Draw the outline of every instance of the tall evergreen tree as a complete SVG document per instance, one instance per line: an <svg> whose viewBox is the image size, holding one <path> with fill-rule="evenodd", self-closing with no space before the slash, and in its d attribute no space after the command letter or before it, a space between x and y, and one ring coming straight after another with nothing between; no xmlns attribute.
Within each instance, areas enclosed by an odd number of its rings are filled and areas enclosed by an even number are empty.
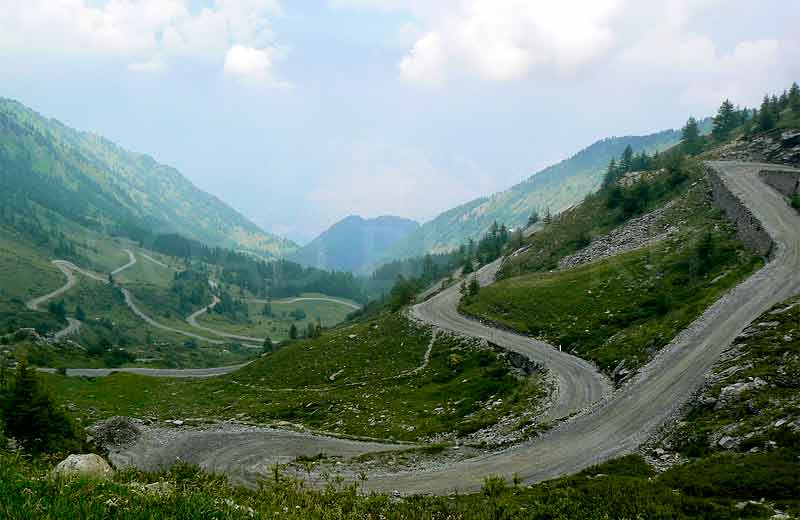
<svg viewBox="0 0 800 520"><path fill-rule="evenodd" d="M791 87L789 91L788 96L789 107L792 111L796 113L800 113L800 86L798 86L797 82L794 82Z"/></svg>
<svg viewBox="0 0 800 520"><path fill-rule="evenodd" d="M689 155L696 155L701 151L702 147L698 122L694 117L690 117L682 130L682 145L685 152Z"/></svg>
<svg viewBox="0 0 800 520"><path fill-rule="evenodd" d="M716 141L722 141L728 138L731 132L735 128L737 118L734 107L730 100L726 99L721 105L713 121L712 135Z"/></svg>
<svg viewBox="0 0 800 520"><path fill-rule="evenodd" d="M527 227L529 227L535 225L540 219L538 212L534 209L531 213L529 217L528 216Z"/></svg>
<svg viewBox="0 0 800 520"><path fill-rule="evenodd" d="M759 113L758 123L759 127L762 131L767 131L773 129L775 126L775 116L773 110L771 101L769 97L765 95Z"/></svg>
<svg viewBox="0 0 800 520"><path fill-rule="evenodd" d="M632 171L634 153L632 147L629 145L627 145L622 154L620 161L620 168L623 174Z"/></svg>
<svg viewBox="0 0 800 520"><path fill-rule="evenodd" d="M604 177L603 184L604 187L609 186L616 182L619 176L619 168L616 159L612 157L610 161L608 166L607 171Z"/></svg>

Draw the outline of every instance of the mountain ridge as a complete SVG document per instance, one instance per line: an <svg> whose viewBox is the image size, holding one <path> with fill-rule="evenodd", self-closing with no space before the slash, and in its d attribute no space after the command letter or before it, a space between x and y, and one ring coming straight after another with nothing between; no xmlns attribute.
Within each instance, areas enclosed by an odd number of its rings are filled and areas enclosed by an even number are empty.
<svg viewBox="0 0 800 520"><path fill-rule="evenodd" d="M46 117L16 100L0 98L0 180L6 202L13 197L26 198L86 226L131 235L142 229L163 232L177 232L211 245L241 248L278 257L294 250L297 245L286 239L266 232L216 196L201 190L174 168L160 163L150 155L130 151L98 134L74 129L55 119Z"/></svg>
<svg viewBox="0 0 800 520"><path fill-rule="evenodd" d="M322 269L367 274L395 243L403 239L410 233L419 228L419 223L410 219L388 215L371 218L367 218L357 215L349 215L332 225L313 240L290 255L288 259L306 265Z"/></svg>
<svg viewBox="0 0 800 520"><path fill-rule="evenodd" d="M394 247L383 260L402 259L429 253L440 253L452 250L470 239L477 240L486 232L494 221L504 223L511 228L524 226L530 213L535 210L542 216L548 209L553 213L558 213L580 202L585 196L598 188L610 159L619 156L626 146L630 145L636 153L645 152L652 153L670 148L680 141L681 131L670 129L641 136L634 135L607 137L594 142L566 159L543 169L505 190L471 200L441 213L433 219L425 223L405 240ZM706 134L710 129L711 121L708 117L701 122L701 130Z"/></svg>

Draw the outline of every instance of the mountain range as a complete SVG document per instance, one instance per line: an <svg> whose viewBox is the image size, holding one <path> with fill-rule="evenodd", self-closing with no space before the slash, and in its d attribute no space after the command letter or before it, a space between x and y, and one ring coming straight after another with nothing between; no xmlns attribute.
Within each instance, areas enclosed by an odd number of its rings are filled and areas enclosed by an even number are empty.
<svg viewBox="0 0 800 520"><path fill-rule="evenodd" d="M556 214L578 203L599 187L610 160L618 156L630 145L636 153L643 152L652 153L670 148L681 140L680 130L665 130L660 132L642 136L609 137L596 142L567 159L542 170L507 190L488 197L481 197L444 212L421 226L405 239L397 243L388 251L386 259L406 258L427 253L438 253L452 250L470 239L479 239L495 221L506 224L511 229L525 224L532 211L536 211L541 215L548 211ZM711 118L701 121L700 128L703 133L710 132Z"/></svg>
<svg viewBox="0 0 800 520"><path fill-rule="evenodd" d="M97 135L72 129L55 120L46 118L16 101L0 98L0 201L8 208L18 204L35 204L38 208L51 211L91 229L110 233L134 236L141 230L152 232L174 232L210 245L248 250L270 257L283 256L297 248L294 243L264 231L216 197L197 188L174 168L158 163L150 156L128 151Z"/></svg>
<svg viewBox="0 0 800 520"><path fill-rule="evenodd" d="M327 270L348 271L360 274L368 274L376 266L376 262L386 257L391 248L419 228L419 223L408 219L392 216L383 216L371 219L365 219L359 216L349 216L338 222L325 231L310 243L289 255L289 259L305 265Z"/></svg>

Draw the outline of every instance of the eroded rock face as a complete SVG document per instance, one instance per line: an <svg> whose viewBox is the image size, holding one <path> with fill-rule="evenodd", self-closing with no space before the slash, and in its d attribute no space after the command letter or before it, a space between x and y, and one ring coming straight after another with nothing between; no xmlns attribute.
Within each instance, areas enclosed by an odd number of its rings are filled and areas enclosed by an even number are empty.
<svg viewBox="0 0 800 520"><path fill-rule="evenodd" d="M738 160L762 162L769 162L796 166L800 165L800 130L782 130L760 135L752 138L741 138L723 147L720 151L719 158L727 160Z"/></svg>
<svg viewBox="0 0 800 520"><path fill-rule="evenodd" d="M110 478L114 472L110 465L101 457L95 454L74 454L68 456L65 460L59 463L53 470L53 476L65 478L81 478L104 479Z"/></svg>
<svg viewBox="0 0 800 520"><path fill-rule="evenodd" d="M767 384L766 382L759 378L756 378L752 381L735 383L731 385L724 387L721 392L716 404L715 409L723 408L729 404L741 398L741 397L745 392L761 388Z"/></svg>

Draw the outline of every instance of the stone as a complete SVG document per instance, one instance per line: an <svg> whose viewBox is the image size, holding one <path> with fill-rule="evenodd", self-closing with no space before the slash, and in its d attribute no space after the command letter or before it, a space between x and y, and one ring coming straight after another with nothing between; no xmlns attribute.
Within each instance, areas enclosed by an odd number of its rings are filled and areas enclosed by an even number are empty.
<svg viewBox="0 0 800 520"><path fill-rule="evenodd" d="M717 443L721 448L726 449L731 449L735 447L738 443L738 439L728 436L723 436Z"/></svg>
<svg viewBox="0 0 800 520"><path fill-rule="evenodd" d="M114 471L108 463L101 457L95 454L71 454L54 468L53 472L53 476L65 478L78 478L107 479L113 476Z"/></svg>
<svg viewBox="0 0 800 520"><path fill-rule="evenodd" d="M758 389L767 385L766 381L759 378L754 378L753 381L734 383L723 388L720 393L715 409L720 409L726 406L732 402L739 399L745 392Z"/></svg>
<svg viewBox="0 0 800 520"><path fill-rule="evenodd" d="M142 433L139 422L128 417L116 416L107 420L99 422L86 429L90 436L91 440L105 447L122 448L136 441Z"/></svg>

